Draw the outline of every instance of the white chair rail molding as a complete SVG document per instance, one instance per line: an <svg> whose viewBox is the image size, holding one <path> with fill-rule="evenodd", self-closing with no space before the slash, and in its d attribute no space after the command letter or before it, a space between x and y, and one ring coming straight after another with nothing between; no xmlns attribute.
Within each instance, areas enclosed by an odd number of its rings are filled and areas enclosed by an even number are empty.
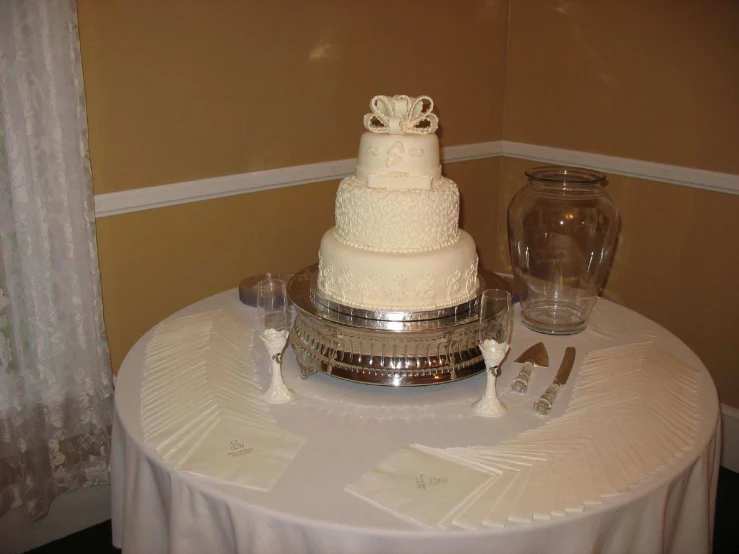
<svg viewBox="0 0 739 554"><path fill-rule="evenodd" d="M357 159L349 159L273 169L226 176L99 194L95 196L95 212L97 217L102 217L272 189L340 179L353 174ZM739 175L678 166L515 142L501 140L445 147L441 149L441 163L452 163L478 159L500 157L513 157L551 164L577 166L608 173L739 195Z"/></svg>

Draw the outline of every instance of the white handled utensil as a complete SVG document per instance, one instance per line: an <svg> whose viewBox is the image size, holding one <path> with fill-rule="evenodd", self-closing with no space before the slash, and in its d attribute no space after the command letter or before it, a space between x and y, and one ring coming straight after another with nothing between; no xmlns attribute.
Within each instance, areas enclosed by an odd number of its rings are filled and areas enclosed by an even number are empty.
<svg viewBox="0 0 739 554"><path fill-rule="evenodd" d="M523 366L516 377L511 384L512 391L523 395L527 390L531 373L535 366L544 367L549 367L548 355L543 342L539 342L529 348L520 355L515 361L515 363L523 363Z"/></svg>
<svg viewBox="0 0 739 554"><path fill-rule="evenodd" d="M573 366L577 350L573 347L567 347L561 365L553 382L535 403L534 408L536 412L542 415L547 415L551 410L552 404L560 389L567 382Z"/></svg>

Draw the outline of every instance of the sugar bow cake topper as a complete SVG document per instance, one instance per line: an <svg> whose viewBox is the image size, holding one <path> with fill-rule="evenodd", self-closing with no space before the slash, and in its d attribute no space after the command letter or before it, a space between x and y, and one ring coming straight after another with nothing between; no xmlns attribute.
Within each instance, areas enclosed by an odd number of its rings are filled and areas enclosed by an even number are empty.
<svg viewBox="0 0 739 554"><path fill-rule="evenodd" d="M409 133L420 134L427 134L434 133L438 127L438 117L432 113L434 104L432 99L427 96L421 96L414 98L404 95L394 96L375 96L370 103L371 113L364 115L364 125L368 130L376 133L401 134Z"/></svg>

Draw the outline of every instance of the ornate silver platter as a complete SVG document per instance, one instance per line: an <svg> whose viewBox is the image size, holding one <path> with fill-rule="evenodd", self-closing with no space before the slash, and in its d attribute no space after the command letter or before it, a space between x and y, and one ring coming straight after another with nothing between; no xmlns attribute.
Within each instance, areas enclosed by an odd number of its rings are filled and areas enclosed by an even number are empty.
<svg viewBox="0 0 739 554"><path fill-rule="evenodd" d="M446 383L471 376L484 370L484 363L477 344L477 309L480 293L487 288L503 288L510 291L510 286L500 277L484 270L478 272L478 297L458 306L434 311L435 317L429 312L381 312L358 310L329 301L316 291L317 264L299 271L288 283L288 294L296 309L296 317L290 339L304 378L320 371L339 378L367 384L394 386L416 386Z"/></svg>

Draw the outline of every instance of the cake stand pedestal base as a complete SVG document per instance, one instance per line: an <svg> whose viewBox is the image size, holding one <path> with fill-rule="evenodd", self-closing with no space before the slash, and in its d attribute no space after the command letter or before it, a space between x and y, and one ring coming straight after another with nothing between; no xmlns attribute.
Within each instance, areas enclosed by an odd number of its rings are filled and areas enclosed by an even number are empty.
<svg viewBox="0 0 739 554"><path fill-rule="evenodd" d="M318 268L316 264L297 272L288 285L288 295L296 309L296 319L288 341L294 350L304 379L319 371L338 378L365 384L392 386L420 386L446 383L469 377L485 370L485 364L478 346L478 317L479 293L488 288L501 288L511 291L508 283L500 277L485 270L478 271L478 297L461 305L437 311L441 317L430 317L429 312L360 313L376 318L360 317L357 310L332 304L328 308L316 294L316 280Z"/></svg>

